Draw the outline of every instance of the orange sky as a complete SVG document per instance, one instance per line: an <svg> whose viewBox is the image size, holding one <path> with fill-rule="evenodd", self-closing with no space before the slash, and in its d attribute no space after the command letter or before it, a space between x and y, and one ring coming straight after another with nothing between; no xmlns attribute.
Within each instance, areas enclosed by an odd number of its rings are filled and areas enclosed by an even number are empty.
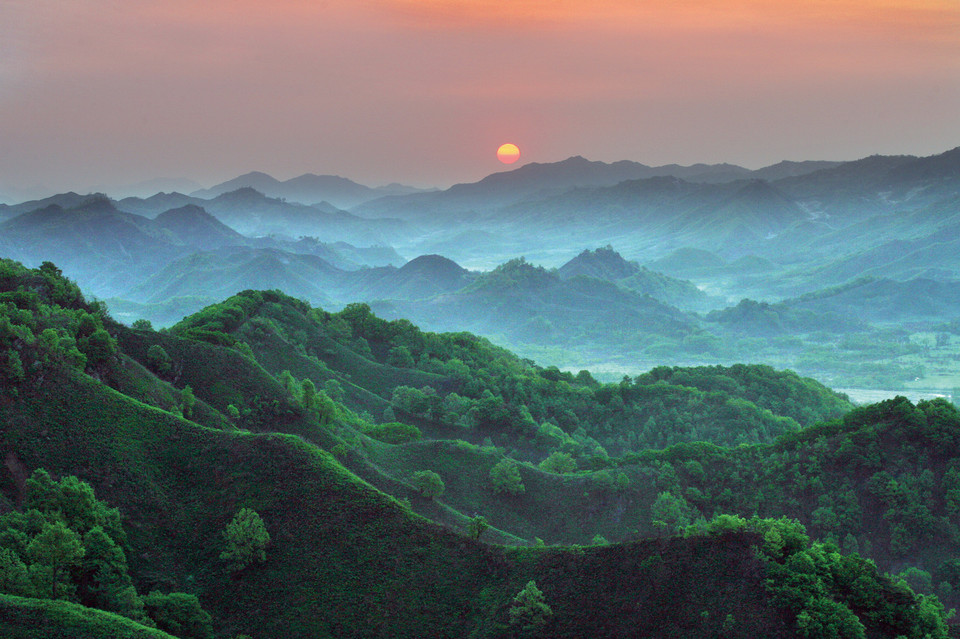
<svg viewBox="0 0 960 639"><path fill-rule="evenodd" d="M250 0L4 0L0 10L0 196L37 183L58 190L182 175L207 184L251 170L264 170L282 179L308 172L341 174L372 185L394 181L427 185L476 180L501 168L494 153L501 142L517 142L526 161L556 161L575 154L608 161L630 159L652 164L727 161L755 167L785 159L851 159L875 153L933 154L960 145L960 4L957 0L780 0L642 2L638 0L289 0L269 3Z"/></svg>

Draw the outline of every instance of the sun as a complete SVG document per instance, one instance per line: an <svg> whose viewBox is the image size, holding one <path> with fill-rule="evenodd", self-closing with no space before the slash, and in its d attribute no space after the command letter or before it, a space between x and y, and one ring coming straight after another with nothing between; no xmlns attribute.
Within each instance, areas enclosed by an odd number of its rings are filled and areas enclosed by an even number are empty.
<svg viewBox="0 0 960 639"><path fill-rule="evenodd" d="M518 147L511 143L507 143L500 146L497 151L497 157L503 164L511 164L517 161L520 155L520 151Z"/></svg>

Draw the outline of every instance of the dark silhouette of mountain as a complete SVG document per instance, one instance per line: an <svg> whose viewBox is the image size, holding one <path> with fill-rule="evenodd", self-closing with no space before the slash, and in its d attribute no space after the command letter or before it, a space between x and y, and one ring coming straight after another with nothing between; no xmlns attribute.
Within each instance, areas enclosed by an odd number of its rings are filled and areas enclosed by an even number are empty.
<svg viewBox="0 0 960 639"><path fill-rule="evenodd" d="M269 290L276 289L288 290L292 295L327 305L331 303L324 291L344 276L344 272L317 256L290 253L275 249L261 249L237 246L194 253L173 261L140 284L125 292L121 298L144 303L160 303L172 298L195 297L201 305L203 298L222 298L250 288Z"/></svg>
<svg viewBox="0 0 960 639"><path fill-rule="evenodd" d="M640 272L641 268L635 263L626 260L610 246L606 246L593 251L585 250L559 268L556 273L564 280L581 275L612 281L623 279Z"/></svg>
<svg viewBox="0 0 960 639"><path fill-rule="evenodd" d="M339 268L319 254L294 253L274 247L262 248L235 245L222 248L192 253L174 260L146 280L117 296L119 300L144 304L162 304L167 300L178 299L178 309L194 312L210 299L219 299L249 288L290 291L292 295L326 307L341 305L349 302L379 299L416 300L461 289L477 276L440 255L420 256L398 268L394 266L359 268L353 263L350 270ZM335 259L344 260L328 246L328 251ZM193 299L193 305L184 306L186 299Z"/></svg>
<svg viewBox="0 0 960 639"><path fill-rule="evenodd" d="M775 186L795 201L806 201L821 214L842 218L862 218L897 209L899 197L891 197L889 179L890 172L918 160L913 156L887 156L875 155L863 159L839 164L834 167L820 170L801 176L784 178L776 181Z"/></svg>
<svg viewBox="0 0 960 639"><path fill-rule="evenodd" d="M554 163L530 163L516 169L492 174L475 183L457 184L444 191L383 198L358 206L356 212L371 216L394 215L406 218L424 218L440 213L492 210L528 199L538 200L552 197L578 187L597 187L612 186L624 181L660 177L677 177L694 180L723 182L750 174L748 170L732 165L708 165L651 167L637 162L621 161L610 163L588 160L580 156L576 156Z"/></svg>
<svg viewBox="0 0 960 639"><path fill-rule="evenodd" d="M277 196L304 203L313 203L325 201L335 206L346 208L383 195L392 194L379 192L343 177L327 175L306 174L281 183L277 192L283 194Z"/></svg>
<svg viewBox="0 0 960 639"><path fill-rule="evenodd" d="M634 262L626 260L609 245L592 251L586 250L559 268L557 272L561 279L566 280L581 276L590 277L613 282L624 288L649 296L666 304L687 310L709 310L719 305L719 300L711 300L708 295L688 281L674 278L659 272L650 270Z"/></svg>
<svg viewBox="0 0 960 639"><path fill-rule="evenodd" d="M199 206L189 204L182 207L166 211L155 218L154 222L158 227L168 231L181 242L185 242L193 246L208 249L247 244L249 240L245 237L222 223Z"/></svg>
<svg viewBox="0 0 960 639"><path fill-rule="evenodd" d="M224 194L246 188L254 189L262 193L268 193L278 188L281 182L264 172L253 171L206 189L201 189L190 193L191 196L203 199L212 199Z"/></svg>
<svg viewBox="0 0 960 639"><path fill-rule="evenodd" d="M16 248L7 256L32 264L38 264L42 261L53 261L68 275L98 295L108 296L131 280L153 272L185 249L146 218L117 210L106 196L87 197L79 206L67 209L55 204L20 215L0 225L0 234Z"/></svg>
<svg viewBox="0 0 960 639"><path fill-rule="evenodd" d="M265 173L255 171L224 182L207 189L201 189L190 193L194 197L210 199L229 192L244 188L252 188L270 197L285 199L304 204L327 202L339 208L348 208L373 199L385 196L407 194L420 191L420 189L394 183L383 187L373 188L357 183L347 178L331 175L306 174L284 181L280 181Z"/></svg>
<svg viewBox="0 0 960 639"><path fill-rule="evenodd" d="M397 220L368 220L329 206L316 207L287 202L277 198L271 198L250 187L245 187L220 195L205 203L205 208L224 223L245 235L252 236L281 235L293 238L304 236L316 237L324 241L345 241L355 244L384 244L387 238L395 239L406 234L405 225Z"/></svg>
<svg viewBox="0 0 960 639"><path fill-rule="evenodd" d="M177 192L164 193L159 192L146 198L132 197L124 198L116 202L116 206L121 210L147 217L155 217L165 211L189 205L202 206L207 203L202 199L193 197Z"/></svg>
<svg viewBox="0 0 960 639"><path fill-rule="evenodd" d="M957 259L960 254L960 223L952 223L919 238L890 240L879 245L838 259L809 273L809 277L821 284L839 284L858 277L868 276L902 279L925 278L939 280L960 279L960 264Z"/></svg>
<svg viewBox="0 0 960 639"><path fill-rule="evenodd" d="M734 234L746 234L756 237L762 238L777 234L792 224L807 219L809 215L780 191L763 180L752 180L738 189L735 193L719 202L707 204L687 214L674 223L677 228L687 232L692 231L702 237L712 238L722 233L730 236Z"/></svg>
<svg viewBox="0 0 960 639"><path fill-rule="evenodd" d="M938 155L918 158L911 162L899 165L890 170L887 177L892 183L927 183L949 182L955 185L960 182L960 146Z"/></svg>
<svg viewBox="0 0 960 639"><path fill-rule="evenodd" d="M92 190L105 192L116 198L147 198L155 194L167 192L189 193L203 188L201 184L185 178L155 178L131 184L94 187Z"/></svg>
<svg viewBox="0 0 960 639"><path fill-rule="evenodd" d="M5 219L10 219L18 215L53 205L66 209L74 208L79 206L84 202L94 196L92 195L81 195L71 191L66 193L58 194L43 199L26 201L18 204L8 205L0 204L0 220Z"/></svg>
<svg viewBox="0 0 960 639"><path fill-rule="evenodd" d="M750 177L754 179L761 179L770 182L791 177L797 177L810 174L816 171L835 168L843 163L836 161L782 161L775 164L751 172Z"/></svg>
<svg viewBox="0 0 960 639"><path fill-rule="evenodd" d="M366 269L352 273L346 278L343 296L361 300L389 299L406 300L424 299L435 295L457 291L470 283L477 276L451 260L439 255L424 255L411 260L399 268Z"/></svg>
<svg viewBox="0 0 960 639"><path fill-rule="evenodd" d="M681 338L697 331L696 321L675 308L647 296L618 286L612 282L584 276L564 280L556 273L530 264L521 258L506 263L489 272L479 275L472 283L457 291L414 303L394 300L373 304L379 315L405 317L430 330L467 330L515 344L572 345L588 350L602 344L605 349L622 339L655 336Z"/></svg>

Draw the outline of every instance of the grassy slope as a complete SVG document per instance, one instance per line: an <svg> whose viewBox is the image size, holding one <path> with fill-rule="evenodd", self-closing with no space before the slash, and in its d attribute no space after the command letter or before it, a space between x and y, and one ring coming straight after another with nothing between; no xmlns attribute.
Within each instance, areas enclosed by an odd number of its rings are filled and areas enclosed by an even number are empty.
<svg viewBox="0 0 960 639"><path fill-rule="evenodd" d="M113 639L176 639L171 635L153 628L149 628L119 615L66 602L23 598L0 594L0 637L7 639L99 639L109 637Z"/></svg>
<svg viewBox="0 0 960 639"><path fill-rule="evenodd" d="M628 538L649 519L649 506L656 497L656 487L649 472L629 468L626 473L633 476L631 491L619 491L601 484L596 478L597 473L563 476L542 471L527 464L517 465L526 490L520 495L495 494L489 475L490 470L503 457L492 450L450 442L432 440L395 446L377 442L364 446L369 458L383 472L391 472L405 478L418 470L432 470L441 476L446 488L442 501L461 512L483 514L493 526L510 532L532 542L534 537L540 537L548 543L578 542L587 543L598 533L611 540Z"/></svg>
<svg viewBox="0 0 960 639"><path fill-rule="evenodd" d="M757 636L760 628L783 628L777 614L767 607L747 540L672 541L587 550L581 554L555 550L514 550L478 544L415 516L344 469L330 455L294 436L211 430L132 400L86 377L74 374L60 380L48 379L37 392L24 392L0 408L3 450L13 452L28 469L44 466L56 474L75 474L94 485L100 496L126 513L132 548L131 565L142 591L156 587L194 592L214 615L222 632L245 632L255 637L298 636L482 637L502 636L508 602L527 580L535 577L555 609L550 636L649 636L643 629L657 629L658 636L688 636L700 609L751 611L733 636ZM238 507L254 507L262 515L273 538L266 564L231 577L219 559L220 532ZM661 572L647 574L636 568L655 553L662 556ZM721 618L706 619L703 634L718 631ZM8 496L16 490L7 474L0 485ZM663 610L679 612L664 619Z"/></svg>

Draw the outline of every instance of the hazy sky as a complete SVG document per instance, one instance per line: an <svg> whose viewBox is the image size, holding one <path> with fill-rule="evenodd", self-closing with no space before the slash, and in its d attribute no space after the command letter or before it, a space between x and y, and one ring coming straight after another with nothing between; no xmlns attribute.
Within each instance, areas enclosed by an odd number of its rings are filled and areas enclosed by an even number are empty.
<svg viewBox="0 0 960 639"><path fill-rule="evenodd" d="M630 159L650 164L730 161L754 168L784 159L853 159L876 153L930 155L960 145L960 0L273 0L0 0L0 193L39 184L58 190L134 182L156 177L190 177L206 186L251 170L263 170L283 180L306 172L339 174L373 185L396 181L427 186L474 180L504 168L494 157L498 144L511 141L521 147L521 162L553 162L576 154L603 161Z"/></svg>

